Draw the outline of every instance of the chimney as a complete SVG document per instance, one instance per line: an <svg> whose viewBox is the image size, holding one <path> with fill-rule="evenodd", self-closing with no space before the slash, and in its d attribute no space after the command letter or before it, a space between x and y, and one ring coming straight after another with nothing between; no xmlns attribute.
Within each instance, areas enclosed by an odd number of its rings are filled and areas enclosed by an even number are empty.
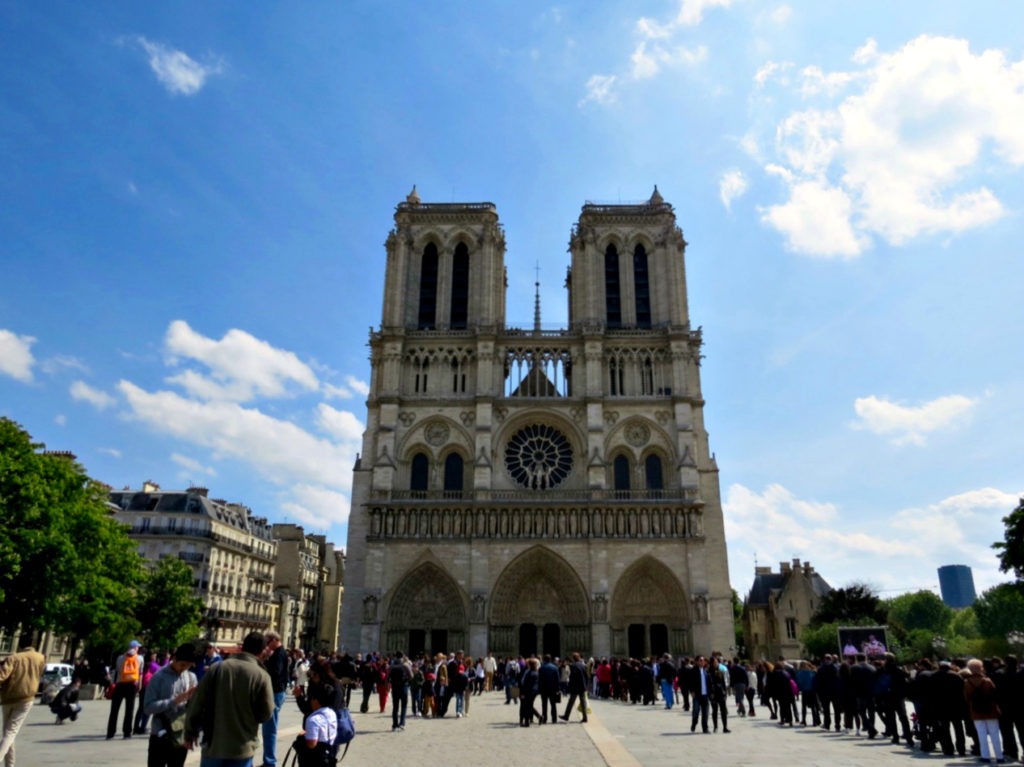
<svg viewBox="0 0 1024 767"><path fill-rule="evenodd" d="M190 494L198 495L202 497L208 497L208 488L199 486L192 486L187 489L187 492Z"/></svg>
<svg viewBox="0 0 1024 767"><path fill-rule="evenodd" d="M771 570L770 566L755 566L755 575L771 575Z"/></svg>
<svg viewBox="0 0 1024 767"><path fill-rule="evenodd" d="M801 566L801 562L799 558L793 558L792 561L792 568L795 570L800 570Z"/></svg>
<svg viewBox="0 0 1024 767"><path fill-rule="evenodd" d="M159 484L151 480L144 481L142 491L147 493L152 492L159 492L161 488Z"/></svg>
<svg viewBox="0 0 1024 767"><path fill-rule="evenodd" d="M791 566L789 562L780 562L780 573L783 574L791 572Z"/></svg>

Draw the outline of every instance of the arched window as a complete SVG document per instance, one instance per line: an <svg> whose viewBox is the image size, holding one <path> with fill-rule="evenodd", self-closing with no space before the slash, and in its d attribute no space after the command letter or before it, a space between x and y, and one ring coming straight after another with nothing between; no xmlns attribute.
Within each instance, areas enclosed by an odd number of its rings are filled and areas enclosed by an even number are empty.
<svg viewBox="0 0 1024 767"><path fill-rule="evenodd" d="M419 309L417 328L422 329L434 329L436 325L436 320L438 277L438 255L436 246L432 243L428 243L424 249L421 263Z"/></svg>
<svg viewBox="0 0 1024 767"><path fill-rule="evenodd" d="M605 277L606 299L606 323L608 328L620 328L622 324L621 307L621 299L619 269L619 259L617 250L613 244L609 244L605 253Z"/></svg>
<svg viewBox="0 0 1024 767"><path fill-rule="evenodd" d="M450 327L454 329L463 329L467 328L469 287L469 258L467 245L460 242L455 248L452 266L451 298L450 307Z"/></svg>
<svg viewBox="0 0 1024 767"><path fill-rule="evenodd" d="M444 465L444 490L447 495L458 493L461 494L463 487L463 472L464 464L463 459L458 453L451 453L446 457Z"/></svg>
<svg viewBox="0 0 1024 767"><path fill-rule="evenodd" d="M664 488L664 483L661 458L656 455L647 455L645 462L645 483L649 494L653 497L660 497L661 492Z"/></svg>
<svg viewBox="0 0 1024 767"><path fill-rule="evenodd" d="M410 490L420 492L424 492L428 489L429 475L429 462L427 456L423 453L417 453L413 458L411 463L410 484Z"/></svg>
<svg viewBox="0 0 1024 767"><path fill-rule="evenodd" d="M650 286L649 281L648 261L645 249L642 244L637 244L634 250L633 259L636 319L637 328L651 328Z"/></svg>
<svg viewBox="0 0 1024 767"><path fill-rule="evenodd" d="M628 458L624 455L619 455L614 458L613 466L614 488L617 496L626 497L631 489L630 476L630 463Z"/></svg>

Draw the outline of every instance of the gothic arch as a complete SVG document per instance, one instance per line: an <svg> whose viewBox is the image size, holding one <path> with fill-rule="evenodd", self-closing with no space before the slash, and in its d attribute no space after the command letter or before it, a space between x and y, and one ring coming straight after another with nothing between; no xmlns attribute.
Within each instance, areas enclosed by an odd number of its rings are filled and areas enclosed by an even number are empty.
<svg viewBox="0 0 1024 767"><path fill-rule="evenodd" d="M566 560L546 547L536 546L523 553L507 565L498 577L492 592L490 610L491 644L496 653L519 652L518 633L523 625L544 626L555 625L559 627L561 647L558 655L572 651L589 651L591 642L589 598L583 582Z"/></svg>
<svg viewBox="0 0 1024 767"><path fill-rule="evenodd" d="M638 459L655 450L669 466L676 452L672 448L671 440L665 430L651 419L633 416L617 424L607 435L604 448L606 455L612 455L622 450L630 453L631 458Z"/></svg>
<svg viewBox="0 0 1024 767"><path fill-rule="evenodd" d="M462 591L453 578L438 565L430 560L412 568L395 586L389 599L382 634L387 640L389 650L400 649L406 652L412 643L410 639L410 632L424 632L426 636L438 632L446 632L447 644L454 649L460 649L465 643L468 628L466 606ZM434 652L443 649L433 646Z"/></svg>
<svg viewBox="0 0 1024 767"><path fill-rule="evenodd" d="M670 652L677 653L690 650L688 633L691 623L687 596L682 584L667 566L651 555L644 555L631 565L617 581L611 598L610 621L613 636L625 637L631 626L664 626L667 631ZM627 651L624 645L613 649L619 652Z"/></svg>

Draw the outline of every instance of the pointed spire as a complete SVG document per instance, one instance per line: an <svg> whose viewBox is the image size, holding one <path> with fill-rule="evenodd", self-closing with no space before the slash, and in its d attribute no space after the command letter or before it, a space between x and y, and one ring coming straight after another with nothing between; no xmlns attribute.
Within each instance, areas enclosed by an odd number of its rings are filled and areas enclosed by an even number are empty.
<svg viewBox="0 0 1024 767"><path fill-rule="evenodd" d="M419 205L421 201L417 191L415 183L411 191L407 196L406 200L408 204L413 205Z"/></svg>
<svg viewBox="0 0 1024 767"><path fill-rule="evenodd" d="M534 332L539 334L541 330L541 310L539 284L539 261L535 267L536 274L535 289L535 300L534 323Z"/></svg>
<svg viewBox="0 0 1024 767"><path fill-rule="evenodd" d="M658 190L657 185L655 185L654 190L648 204L655 206L664 204L664 200L659 191Z"/></svg>

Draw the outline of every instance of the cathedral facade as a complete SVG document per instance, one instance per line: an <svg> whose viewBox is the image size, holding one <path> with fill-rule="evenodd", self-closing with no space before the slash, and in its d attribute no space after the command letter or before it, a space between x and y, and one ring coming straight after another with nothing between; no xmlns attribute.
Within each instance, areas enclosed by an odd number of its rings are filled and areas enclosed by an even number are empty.
<svg viewBox="0 0 1024 767"><path fill-rule="evenodd" d="M384 651L519 654L649 655L728 651L735 639L717 466L708 446L700 382L701 332L689 324L683 240L673 209L656 191L641 204L585 204L570 237L568 329L541 330L538 306L532 329L505 326L505 239L493 203L423 203L414 190L397 210L388 240L382 323L371 335L371 387L363 446L354 473L346 564L341 643L350 652Z"/></svg>

